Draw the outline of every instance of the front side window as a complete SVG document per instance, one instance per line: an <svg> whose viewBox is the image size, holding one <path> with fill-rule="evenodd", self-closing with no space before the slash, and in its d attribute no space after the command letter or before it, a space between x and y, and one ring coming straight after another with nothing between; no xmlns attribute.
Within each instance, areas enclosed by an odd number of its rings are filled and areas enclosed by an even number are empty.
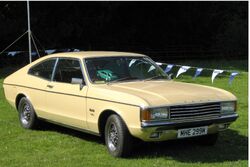
<svg viewBox="0 0 250 167"><path fill-rule="evenodd" d="M82 79L83 81L83 75L81 69L80 61L76 59L59 59L55 72L55 74L53 80L53 81L67 83L73 83L71 82L75 79Z"/></svg>
<svg viewBox="0 0 250 167"><path fill-rule="evenodd" d="M46 60L41 63L30 68L28 74L30 74L44 79L51 80L52 75L54 66L56 61L56 59L48 59L50 60Z"/></svg>
<svg viewBox="0 0 250 167"><path fill-rule="evenodd" d="M102 83L120 81L136 80L157 79L161 78L166 80L167 76L162 69L157 66L152 60L146 57L100 57L98 58L89 58L85 59L85 61L90 80L94 83Z"/></svg>

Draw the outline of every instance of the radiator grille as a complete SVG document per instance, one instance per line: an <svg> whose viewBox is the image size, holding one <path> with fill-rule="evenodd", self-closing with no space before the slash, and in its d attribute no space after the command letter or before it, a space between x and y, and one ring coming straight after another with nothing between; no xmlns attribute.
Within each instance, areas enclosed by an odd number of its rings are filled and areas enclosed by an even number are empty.
<svg viewBox="0 0 250 167"><path fill-rule="evenodd" d="M220 103L207 103L203 104L195 104L185 105L171 106L170 109L170 118L173 120L195 120L202 119L200 120L207 119L218 118L220 115Z"/></svg>

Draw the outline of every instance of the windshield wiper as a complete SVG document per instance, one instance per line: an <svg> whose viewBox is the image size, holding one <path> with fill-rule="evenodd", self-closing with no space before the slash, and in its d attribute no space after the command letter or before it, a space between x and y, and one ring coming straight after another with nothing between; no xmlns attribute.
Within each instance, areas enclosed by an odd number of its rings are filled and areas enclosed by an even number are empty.
<svg viewBox="0 0 250 167"><path fill-rule="evenodd" d="M110 83L115 83L121 81L128 80L137 79L139 79L135 77L131 77L128 76L126 77L121 78L114 80L106 82L109 84Z"/></svg>
<svg viewBox="0 0 250 167"><path fill-rule="evenodd" d="M144 79L144 81L147 81L155 79L161 77L163 79L168 79L164 77L166 76L161 75L157 75L149 78Z"/></svg>

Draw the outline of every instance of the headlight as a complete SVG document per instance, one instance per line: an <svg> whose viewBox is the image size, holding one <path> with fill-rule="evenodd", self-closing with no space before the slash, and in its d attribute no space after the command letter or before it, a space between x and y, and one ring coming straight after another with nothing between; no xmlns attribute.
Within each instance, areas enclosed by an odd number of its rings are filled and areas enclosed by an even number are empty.
<svg viewBox="0 0 250 167"><path fill-rule="evenodd" d="M141 120L143 121L158 120L164 120L169 119L169 107L160 107L162 108L158 108L146 109L141 111Z"/></svg>
<svg viewBox="0 0 250 167"><path fill-rule="evenodd" d="M221 113L223 114L232 113L236 111L236 102L222 102L221 105Z"/></svg>

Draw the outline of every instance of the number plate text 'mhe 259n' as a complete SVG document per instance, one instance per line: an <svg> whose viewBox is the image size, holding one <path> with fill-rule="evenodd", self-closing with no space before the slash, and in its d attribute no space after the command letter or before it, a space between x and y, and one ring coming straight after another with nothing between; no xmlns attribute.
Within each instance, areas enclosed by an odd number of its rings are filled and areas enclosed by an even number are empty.
<svg viewBox="0 0 250 167"><path fill-rule="evenodd" d="M197 127L193 128L179 129L178 132L178 136L176 137L180 138L184 138L188 137L199 136L207 134L207 126L203 126L205 127Z"/></svg>

